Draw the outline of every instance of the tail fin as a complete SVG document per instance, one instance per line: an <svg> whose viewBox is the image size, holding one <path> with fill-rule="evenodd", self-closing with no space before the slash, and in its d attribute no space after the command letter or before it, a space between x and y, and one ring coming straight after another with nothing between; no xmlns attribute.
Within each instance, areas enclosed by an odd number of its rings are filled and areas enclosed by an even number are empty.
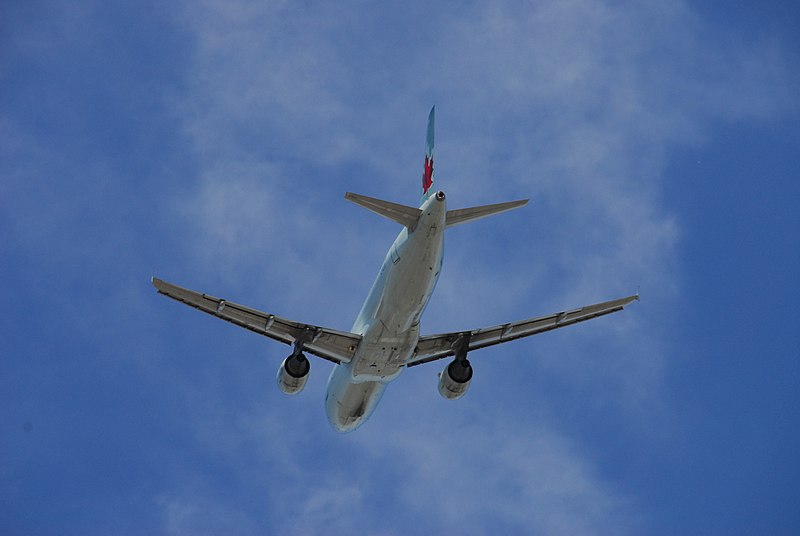
<svg viewBox="0 0 800 536"><path fill-rule="evenodd" d="M434 146L435 105L431 108L428 119L426 151L424 162L424 168L422 176L422 189L423 190L422 199L423 203L433 192L433 188Z"/></svg>

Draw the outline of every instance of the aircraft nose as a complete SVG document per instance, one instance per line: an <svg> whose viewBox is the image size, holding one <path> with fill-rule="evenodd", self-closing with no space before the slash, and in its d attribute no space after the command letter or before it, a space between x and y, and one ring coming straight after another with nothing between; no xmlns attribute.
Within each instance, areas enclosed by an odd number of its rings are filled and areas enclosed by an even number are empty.
<svg viewBox="0 0 800 536"><path fill-rule="evenodd" d="M443 191L439 191L436 193L436 197L437 201L443 201L445 198L445 194Z"/></svg>

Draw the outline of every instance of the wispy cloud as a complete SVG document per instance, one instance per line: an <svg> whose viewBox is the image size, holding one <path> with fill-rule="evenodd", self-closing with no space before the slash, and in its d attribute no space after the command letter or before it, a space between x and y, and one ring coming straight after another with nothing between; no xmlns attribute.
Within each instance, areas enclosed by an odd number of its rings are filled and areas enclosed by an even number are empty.
<svg viewBox="0 0 800 536"><path fill-rule="evenodd" d="M738 407L757 412L767 388L792 383L774 359L757 370L782 377L753 392L743 349L727 409L690 406L707 416L687 426L675 362L683 358L687 307L701 320L708 304L686 294L686 246L698 231L672 211L676 151L698 148L732 126L772 125L799 109L797 55L772 32L701 17L689 3L572 1L465 3L457 9L420 4L211 1L166 6L57 1L3 4L0 20L0 256L3 260L2 381L4 476L2 523L12 532L61 531L200 533L426 533L435 532L641 533L656 525L652 512L684 513L683 491L703 478L668 475L690 458L688 471L712 459L720 475L749 453L716 457L715 448L739 431ZM146 282L151 271L175 282L292 318L348 329L397 227L340 199L345 189L411 204L418 200L426 113L434 102L438 111L436 180L454 207L530 196L528 208L448 231L444 275L422 324L425 332L473 327L536 315L632 292L640 285L643 299L625 313L470 355L477 372L467 397L455 403L440 399L435 388L440 362L409 370L391 385L374 418L355 434L339 436L325 422L322 399L331 363L314 361L308 387L299 397L287 398L275 388L275 371L290 349L163 299ZM758 480L773 492L753 507L746 494L718 505L749 505L757 523L780 511L792 478ZM774 452L792 450L782 413L770 424L750 426L754 451L772 436ZM736 430L713 440L673 439L708 425ZM778 235L795 212L773 192ZM766 464L741 467L743 490ZM738 264L735 240L717 231L731 246L723 262ZM793 193L789 173L768 186ZM709 516L701 503L683 527ZM748 265L762 277L770 258ZM778 281L772 299L786 299ZM762 297L755 283L743 295ZM718 319L714 334L731 333ZM725 306L746 299L732 293ZM724 482L703 490L726 491Z"/></svg>

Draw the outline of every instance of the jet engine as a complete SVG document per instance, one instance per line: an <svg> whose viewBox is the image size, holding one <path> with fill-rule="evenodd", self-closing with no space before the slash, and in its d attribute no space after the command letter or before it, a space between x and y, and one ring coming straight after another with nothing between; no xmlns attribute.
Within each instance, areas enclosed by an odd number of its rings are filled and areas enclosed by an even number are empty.
<svg viewBox="0 0 800 536"><path fill-rule="evenodd" d="M280 389L283 393L291 395L299 393L304 388L307 381L310 368L310 363L303 353L298 353L291 355L284 360L278 371L277 382Z"/></svg>
<svg viewBox="0 0 800 536"><path fill-rule="evenodd" d="M439 392L444 398L452 400L462 397L466 392L473 374L473 369L468 359L454 359L439 375L439 383L438 388Z"/></svg>

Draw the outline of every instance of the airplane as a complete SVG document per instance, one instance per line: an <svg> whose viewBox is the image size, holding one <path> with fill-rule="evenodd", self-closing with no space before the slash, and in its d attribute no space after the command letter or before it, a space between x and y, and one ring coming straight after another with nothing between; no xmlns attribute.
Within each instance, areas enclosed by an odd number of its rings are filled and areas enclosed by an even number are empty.
<svg viewBox="0 0 800 536"><path fill-rule="evenodd" d="M153 277L151 281L159 293L209 314L291 346L293 351L278 368L277 383L282 392L292 395L304 390L310 371L310 363L304 352L335 363L329 378L325 403L328 421L337 432L349 432L358 428L373 414L388 384L406 369L448 357L454 357L439 374L438 391L445 399L459 399L466 393L473 375L473 368L467 357L469 352L571 325L619 311L638 298L638 294L600 303L490 327L420 336L420 320L440 275L443 258L444 232L448 228L527 205L528 199L453 210L447 209L445 192L433 189L435 105L429 112L422 182L422 204L417 208L348 192L346 199L401 225L402 229L388 251L379 272L350 331L346 332L290 320L222 299L183 288Z"/></svg>

